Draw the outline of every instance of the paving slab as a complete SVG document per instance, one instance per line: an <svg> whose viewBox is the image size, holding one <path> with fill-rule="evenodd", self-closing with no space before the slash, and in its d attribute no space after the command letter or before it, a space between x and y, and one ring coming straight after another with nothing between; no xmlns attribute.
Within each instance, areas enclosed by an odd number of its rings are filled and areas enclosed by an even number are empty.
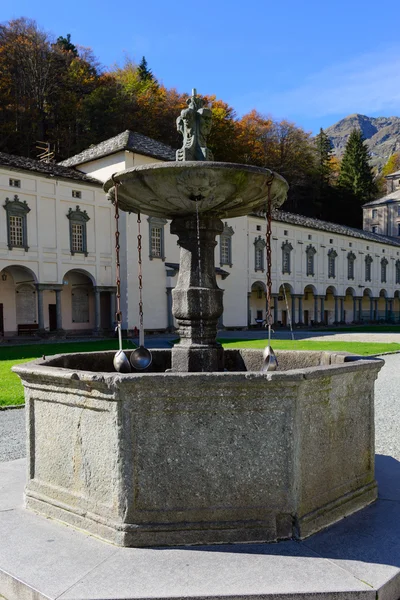
<svg viewBox="0 0 400 600"><path fill-rule="evenodd" d="M22 490L25 478L25 459L0 463L0 594L8 600L93 600L196 599L227 598L234 600L278 599L283 600L375 600L379 591L379 600L397 600L400 596L400 502L398 479L399 463L390 457L377 457L377 475L381 482L381 496L377 503L302 542L291 541L274 544L245 544L148 549L118 548L60 523L22 509Z"/></svg>

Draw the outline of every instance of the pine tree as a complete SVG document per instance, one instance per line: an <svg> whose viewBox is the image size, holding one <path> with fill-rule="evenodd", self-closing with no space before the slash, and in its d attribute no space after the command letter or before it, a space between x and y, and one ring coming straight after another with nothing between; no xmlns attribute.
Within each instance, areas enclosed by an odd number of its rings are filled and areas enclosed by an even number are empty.
<svg viewBox="0 0 400 600"><path fill-rule="evenodd" d="M321 127L320 132L315 138L315 145L317 156L317 164L316 168L318 180L321 189L330 184L332 177L332 161L333 153L332 144L328 136Z"/></svg>
<svg viewBox="0 0 400 600"><path fill-rule="evenodd" d="M338 182L339 187L353 194L359 205L373 199L377 191L372 169L369 163L369 154L364 142L364 138L360 130L353 130L350 135L347 142L341 164Z"/></svg>
<svg viewBox="0 0 400 600"><path fill-rule="evenodd" d="M155 81L155 79L151 69L148 68L147 59L143 56L137 70L140 80L148 82L149 81Z"/></svg>

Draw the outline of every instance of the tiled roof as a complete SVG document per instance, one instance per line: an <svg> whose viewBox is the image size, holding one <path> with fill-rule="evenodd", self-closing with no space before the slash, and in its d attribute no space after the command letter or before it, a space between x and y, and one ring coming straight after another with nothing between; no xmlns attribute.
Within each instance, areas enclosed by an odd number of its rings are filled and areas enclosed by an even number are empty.
<svg viewBox="0 0 400 600"><path fill-rule="evenodd" d="M375 242L383 244L387 244L398 247L400 246L400 241L398 241L394 238L377 234L354 228L304 216L277 210L273 212L273 220L285 223L306 227L313 229L329 232Z"/></svg>
<svg viewBox="0 0 400 600"><path fill-rule="evenodd" d="M126 130L118 135L91 147L72 157L60 162L59 164L70 167L85 163L99 158L105 156L113 154L119 151L127 150L162 160L169 161L175 160L175 151L169 146L141 134Z"/></svg>
<svg viewBox="0 0 400 600"><path fill-rule="evenodd" d="M370 207L387 204L394 202L400 202L400 189L397 190L381 198L374 200L363 205L363 208L368 207Z"/></svg>
<svg viewBox="0 0 400 600"><path fill-rule="evenodd" d="M48 163L29 158L0 152L0 167L4 166L19 171L29 171L42 174L48 177L55 177L75 180L84 183L88 183L94 185L102 186L102 183L97 179L90 177L79 171L53 163Z"/></svg>

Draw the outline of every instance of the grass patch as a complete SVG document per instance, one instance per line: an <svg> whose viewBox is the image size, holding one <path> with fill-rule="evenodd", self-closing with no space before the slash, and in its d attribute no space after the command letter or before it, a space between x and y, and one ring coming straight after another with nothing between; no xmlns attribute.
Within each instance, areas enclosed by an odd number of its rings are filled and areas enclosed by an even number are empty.
<svg viewBox="0 0 400 600"><path fill-rule="evenodd" d="M320 351L343 351L365 356L380 354L388 352L400 351L400 344L396 343L380 343L358 342L342 342L338 341L334 342L324 341L294 340L279 340L273 339L272 344L273 350L297 350ZM222 339L219 340L225 348L244 348L263 349L267 344L267 337L262 340Z"/></svg>
<svg viewBox="0 0 400 600"><path fill-rule="evenodd" d="M65 342L46 344L42 343L8 347L4 345L0 349L0 406L18 405L24 403L24 395L22 383L17 375L10 370L12 366L18 364L43 356L50 356L55 354L112 350L117 350L117 339L113 340L108 340L81 342ZM127 349L132 349L132 344L127 340L123 340L123 347Z"/></svg>

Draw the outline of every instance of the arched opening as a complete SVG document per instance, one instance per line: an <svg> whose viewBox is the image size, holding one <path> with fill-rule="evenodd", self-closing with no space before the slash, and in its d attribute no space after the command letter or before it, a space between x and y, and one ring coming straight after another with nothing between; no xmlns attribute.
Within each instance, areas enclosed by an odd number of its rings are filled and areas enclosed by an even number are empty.
<svg viewBox="0 0 400 600"><path fill-rule="evenodd" d="M339 321L339 315L337 301L336 297L337 293L335 286L330 286L326 289L325 298L324 312L322 320L325 325L328 325L336 323Z"/></svg>
<svg viewBox="0 0 400 600"><path fill-rule="evenodd" d="M350 323L356 320L355 291L352 287L348 287L345 292L344 301L344 317L343 319L345 323Z"/></svg>
<svg viewBox="0 0 400 600"><path fill-rule="evenodd" d="M292 286L288 283L282 283L279 288L278 297L276 298L277 304L277 311L276 309L277 316L276 320L282 327L287 327L295 322L294 307L294 291Z"/></svg>
<svg viewBox="0 0 400 600"><path fill-rule="evenodd" d="M382 322L384 322L388 320L388 305L387 301L388 295L386 289L381 289L379 293L378 301L377 306L377 321Z"/></svg>
<svg viewBox="0 0 400 600"><path fill-rule="evenodd" d="M17 335L34 334L38 328L37 295L36 285L37 281L37 277L33 271L26 267L18 265L9 265L0 272L0 335L11 336Z"/></svg>
<svg viewBox="0 0 400 600"><path fill-rule="evenodd" d="M64 275L63 280L62 297L61 301L63 317L63 329L67 331L75 331L80 334L92 332L95 327L95 308L94 279L91 274L81 270L75 269L69 271Z"/></svg>
<svg viewBox="0 0 400 600"><path fill-rule="evenodd" d="M400 321L400 290L396 290L394 293L393 306L392 313L394 322L399 323Z"/></svg>
<svg viewBox="0 0 400 600"><path fill-rule="evenodd" d="M304 289L304 298L303 300L304 304L303 321L305 326L312 326L317 324L319 320L318 313L318 306L317 291L315 286L308 284Z"/></svg>
<svg viewBox="0 0 400 600"><path fill-rule="evenodd" d="M372 294L371 290L368 288L363 289L363 293L361 301L362 305L361 320L364 322L370 322L374 320L374 308Z"/></svg>

